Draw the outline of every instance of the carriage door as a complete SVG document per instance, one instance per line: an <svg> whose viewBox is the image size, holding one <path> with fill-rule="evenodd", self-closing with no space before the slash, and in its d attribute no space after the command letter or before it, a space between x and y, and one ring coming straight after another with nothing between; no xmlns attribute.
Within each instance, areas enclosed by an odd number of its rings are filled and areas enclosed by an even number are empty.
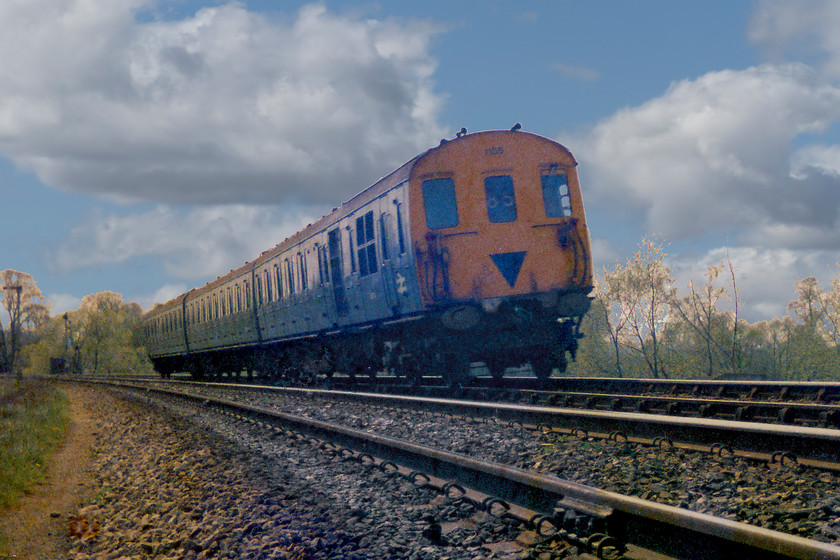
<svg viewBox="0 0 840 560"><path fill-rule="evenodd" d="M348 304L343 283L343 273L340 238L340 230L337 228L328 232L329 271L337 314L340 316L346 315L348 311Z"/></svg>

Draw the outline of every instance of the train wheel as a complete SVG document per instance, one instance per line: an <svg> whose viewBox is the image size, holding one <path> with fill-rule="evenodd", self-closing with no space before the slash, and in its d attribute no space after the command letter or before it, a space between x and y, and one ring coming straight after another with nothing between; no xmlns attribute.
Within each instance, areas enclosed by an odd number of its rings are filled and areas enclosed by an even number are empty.
<svg viewBox="0 0 840 560"><path fill-rule="evenodd" d="M535 376L541 380L548 379L552 374L555 368L562 372L566 369L565 351L560 357L555 356L553 352L548 351L538 352L538 355L531 359L530 363Z"/></svg>
<svg viewBox="0 0 840 560"><path fill-rule="evenodd" d="M451 387L456 387L462 385L467 379L469 371L470 363L469 359L463 354L459 352L449 352L443 355L443 361L442 365L443 378L446 384Z"/></svg>
<svg viewBox="0 0 840 560"><path fill-rule="evenodd" d="M498 380L502 379L504 375L506 368L502 361L496 358L490 357L485 359L485 365L489 371L493 379Z"/></svg>
<svg viewBox="0 0 840 560"><path fill-rule="evenodd" d="M402 355L394 364L394 370L397 377L404 377L407 382L413 385L420 385L422 381L422 373L419 365L412 355Z"/></svg>

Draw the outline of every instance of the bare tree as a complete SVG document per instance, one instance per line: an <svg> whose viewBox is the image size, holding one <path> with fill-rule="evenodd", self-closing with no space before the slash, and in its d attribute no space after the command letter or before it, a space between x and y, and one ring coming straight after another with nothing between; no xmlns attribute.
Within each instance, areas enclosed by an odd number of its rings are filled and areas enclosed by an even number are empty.
<svg viewBox="0 0 840 560"><path fill-rule="evenodd" d="M733 288L736 292L736 296L731 296L725 287L718 286L717 282L724 269L723 263L709 267L705 275L707 281L700 286L690 279L688 283L688 294L681 298L677 298L672 302L674 314L679 317L696 339L695 345L699 343L700 347L694 350L704 356L707 377L713 377L717 365L724 366L730 370L740 369L738 353L738 305L734 271L730 262L729 267ZM735 313L729 313L718 308L719 302L735 299Z"/></svg>
<svg viewBox="0 0 840 560"><path fill-rule="evenodd" d="M669 314L670 304L675 296L676 289L672 287L673 281L670 268L664 262L666 254L661 244L650 238L643 237L639 249L624 266L618 265L610 272L605 271L605 281L608 287L606 291L617 301L618 313L616 325L621 325L627 332L619 336L627 348L636 353L643 361L654 378L667 376L663 366L660 332Z"/></svg>
<svg viewBox="0 0 840 560"><path fill-rule="evenodd" d="M598 318L603 326L612 349L615 372L618 377L623 377L623 371L621 363L621 353L623 332L628 320L628 315L621 303L620 291L623 285L619 280L621 273L620 265L616 265L615 269L611 272L604 268L603 273L604 281L595 283L595 294L596 300L601 300L602 306L593 305L592 313L600 314Z"/></svg>

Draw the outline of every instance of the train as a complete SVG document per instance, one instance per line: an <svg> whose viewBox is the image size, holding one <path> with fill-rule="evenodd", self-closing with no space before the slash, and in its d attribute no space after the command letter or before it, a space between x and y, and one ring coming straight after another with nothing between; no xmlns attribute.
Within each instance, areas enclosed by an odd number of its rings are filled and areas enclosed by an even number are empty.
<svg viewBox="0 0 840 560"><path fill-rule="evenodd" d="M452 385L466 382L476 362L483 362L492 377L502 378L509 369L529 366L541 380L564 370L577 351L581 322L590 307L593 276L590 239L574 155L564 146L543 136L523 131L519 122L513 128L469 133L464 129L402 165L326 215L228 274L151 309L142 320L150 359L161 377L188 371L195 379L245 375L273 381L309 382L339 374L351 380L389 375L419 384L426 377L437 377Z"/></svg>

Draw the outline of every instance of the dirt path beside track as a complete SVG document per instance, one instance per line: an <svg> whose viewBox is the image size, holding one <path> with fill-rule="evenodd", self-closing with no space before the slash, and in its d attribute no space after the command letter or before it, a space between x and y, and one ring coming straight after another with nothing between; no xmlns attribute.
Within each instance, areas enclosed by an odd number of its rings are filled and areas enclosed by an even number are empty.
<svg viewBox="0 0 840 560"><path fill-rule="evenodd" d="M64 558L68 545L68 516L88 493L90 489L88 466L91 459L92 447L95 437L96 423L91 413L93 400L92 394L86 389L67 385L63 389L68 398L71 420L65 439L53 456L49 466L47 478L24 497L16 507L0 515L0 531L5 537L5 556L18 559L47 560Z"/></svg>

